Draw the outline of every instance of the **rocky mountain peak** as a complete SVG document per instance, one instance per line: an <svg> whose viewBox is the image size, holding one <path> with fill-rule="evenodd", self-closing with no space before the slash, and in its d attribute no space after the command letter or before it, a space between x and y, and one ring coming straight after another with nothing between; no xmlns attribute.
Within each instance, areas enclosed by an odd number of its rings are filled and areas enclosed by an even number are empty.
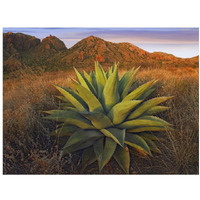
<svg viewBox="0 0 200 200"><path fill-rule="evenodd" d="M63 43L61 40L54 36L50 35L49 36L43 39L41 45L46 49L50 49L59 50L66 49L66 45L65 47L64 41Z"/></svg>

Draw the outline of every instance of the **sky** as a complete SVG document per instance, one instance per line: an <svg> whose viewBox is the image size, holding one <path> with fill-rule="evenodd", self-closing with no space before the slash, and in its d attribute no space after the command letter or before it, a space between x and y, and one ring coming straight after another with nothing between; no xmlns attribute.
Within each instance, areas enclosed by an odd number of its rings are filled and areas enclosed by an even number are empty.
<svg viewBox="0 0 200 200"><path fill-rule="evenodd" d="M38 38L42 39L50 35L50 34L55 36L62 40L65 44L67 48L71 47L79 41L91 35L102 38L104 40L117 43L122 42L128 42L133 44L149 52L153 52L157 51L172 54L178 57L184 58L188 58L193 57L199 55L199 28L3 28L3 32L12 32L14 33L19 32L37 37Z"/></svg>

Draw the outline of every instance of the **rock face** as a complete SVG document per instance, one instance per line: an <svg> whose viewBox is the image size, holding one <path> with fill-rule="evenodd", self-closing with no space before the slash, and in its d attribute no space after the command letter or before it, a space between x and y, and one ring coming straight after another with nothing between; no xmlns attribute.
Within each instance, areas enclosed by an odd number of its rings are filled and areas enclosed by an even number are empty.
<svg viewBox="0 0 200 200"><path fill-rule="evenodd" d="M47 50L51 49L58 50L66 49L66 47L64 43L56 37L51 35L47 37L42 40L41 46L45 47L43 48Z"/></svg>
<svg viewBox="0 0 200 200"><path fill-rule="evenodd" d="M21 51L29 50L30 49L35 47L40 44L40 39L36 38L32 36L27 35L20 33L13 33L9 32L7 33L3 33L3 46L4 52L5 52L7 56L15 54L17 55Z"/></svg>

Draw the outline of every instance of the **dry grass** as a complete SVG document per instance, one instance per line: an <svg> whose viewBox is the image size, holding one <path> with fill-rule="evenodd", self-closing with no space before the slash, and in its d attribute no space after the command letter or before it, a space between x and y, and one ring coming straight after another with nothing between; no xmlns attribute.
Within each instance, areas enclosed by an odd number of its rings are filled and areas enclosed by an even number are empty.
<svg viewBox="0 0 200 200"><path fill-rule="evenodd" d="M3 169L5 174L76 174L80 173L81 161L80 152L70 154L61 160L59 160L59 150L63 141L48 137L48 133L55 129L56 124L43 119L44 114L41 111L52 109L59 107L59 102L55 97L58 93L51 84L68 85L71 77L75 77L74 73L69 71L65 72L57 72L45 73L39 76L34 73L30 73L26 74L22 72L19 78L4 81L3 105L4 109L3 116L4 144L3 150L4 156L4 163ZM131 160L131 167L130 172L133 174L199 174L199 162L198 115L198 104L199 100L198 89L198 70L188 68L180 70L176 68L171 70L167 69L141 69L137 77L137 83L133 88L149 80L158 79L157 91L153 96L175 96L166 103L171 109L162 113L162 117L174 125L175 131L164 133L158 133L157 136L161 139L158 144L163 154L154 154L153 158L144 157L146 158L136 157L134 151ZM113 159L105 168L102 173L107 174L111 173L118 174L124 173L117 167L117 165ZM96 162L84 171L84 173L98 173L98 167ZM120 74L123 74L125 70L120 69Z"/></svg>

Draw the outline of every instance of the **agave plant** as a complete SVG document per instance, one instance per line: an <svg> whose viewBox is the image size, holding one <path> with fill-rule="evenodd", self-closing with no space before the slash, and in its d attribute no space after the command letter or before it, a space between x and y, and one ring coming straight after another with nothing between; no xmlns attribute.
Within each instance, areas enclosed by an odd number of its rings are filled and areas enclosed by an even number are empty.
<svg viewBox="0 0 200 200"><path fill-rule="evenodd" d="M139 68L127 71L120 79L118 75L118 66L116 63L105 72L99 63L95 62L95 71L88 74L87 72L81 73L74 67L78 80L73 80L70 89L55 85L62 95L57 97L64 101L61 110L55 110L47 111L49 115L45 118L60 122L58 129L51 134L55 136L69 136L67 141L62 150L61 155L62 156L69 152L73 152L82 149L82 160L84 167L98 160L98 163L100 172L113 156L121 168L127 173L129 173L130 160L129 147L133 148L146 155L152 156L151 151L160 152L154 141L158 139L152 133L152 131L163 131L171 129L171 125L167 122L153 115L169 108L157 105L172 97L159 97L148 100L145 99L154 91L153 87L157 81L155 80L150 81L131 91L131 87L135 81L135 78Z"/></svg>

